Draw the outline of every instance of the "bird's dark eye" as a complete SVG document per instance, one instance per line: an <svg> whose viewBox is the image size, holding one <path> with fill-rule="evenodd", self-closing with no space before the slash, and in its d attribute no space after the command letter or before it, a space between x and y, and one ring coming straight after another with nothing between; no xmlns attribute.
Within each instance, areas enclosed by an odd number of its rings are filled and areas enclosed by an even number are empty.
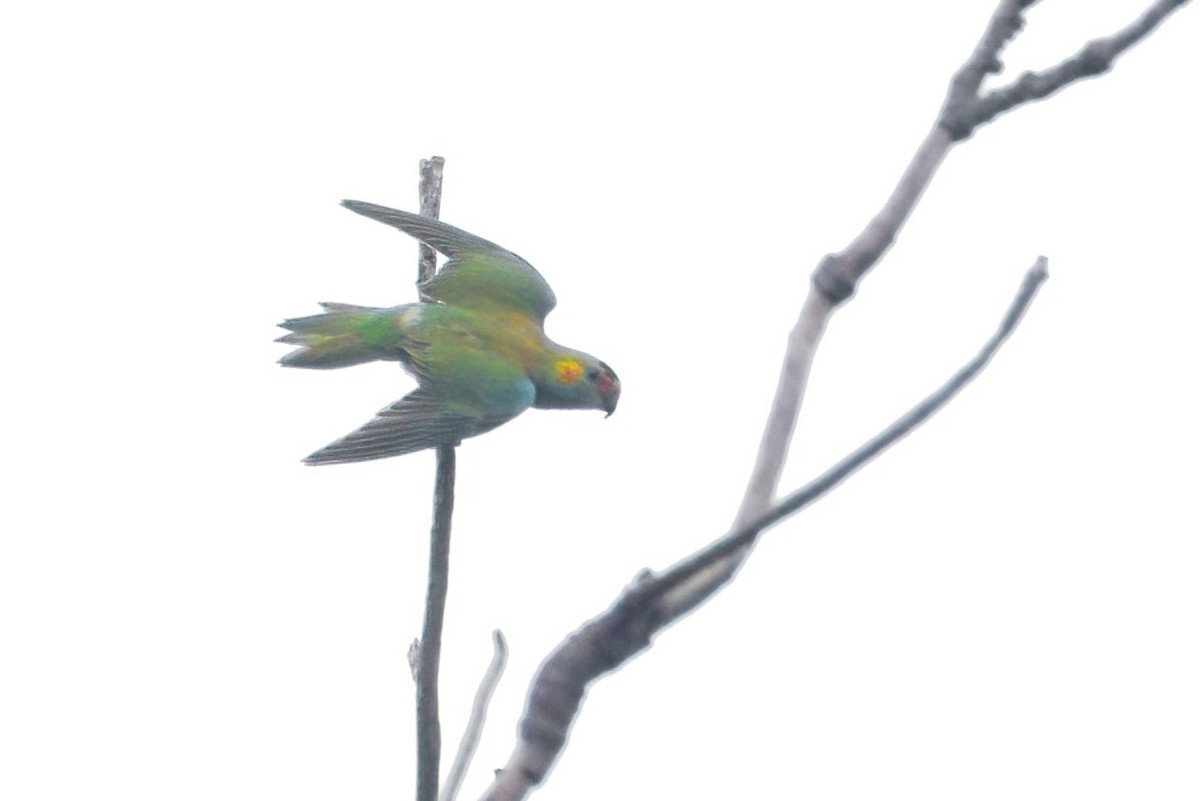
<svg viewBox="0 0 1200 801"><path fill-rule="evenodd" d="M594 382L598 380L601 374L600 369L592 368L587 371L587 379L592 382Z"/></svg>

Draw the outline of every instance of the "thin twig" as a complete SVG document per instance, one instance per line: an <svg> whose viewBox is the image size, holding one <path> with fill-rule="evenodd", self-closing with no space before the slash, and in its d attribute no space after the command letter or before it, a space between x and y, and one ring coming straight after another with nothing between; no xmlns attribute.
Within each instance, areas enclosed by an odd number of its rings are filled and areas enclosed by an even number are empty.
<svg viewBox="0 0 1200 801"><path fill-rule="evenodd" d="M982 349L941 387L883 431L803 487L788 496L749 523L743 525L658 576L644 574L616 600L610 609L569 636L544 662L534 680L520 728L521 738L509 761L484 798L488 801L518 801L545 777L560 752L590 682L623 663L650 645L652 636L706 599L687 596L687 604L679 604L674 591L693 577L752 545L761 533L825 495L862 466L902 438L943 407L982 370L1015 329L1048 275L1046 258L1040 257L1029 270L998 328Z"/></svg>
<svg viewBox="0 0 1200 801"><path fill-rule="evenodd" d="M455 801L459 790L478 746L486 720L487 712L491 699L503 673L508 653L507 645L501 631L493 630L494 653L491 661L481 681L473 703L470 716L457 752L438 801Z"/></svg>
<svg viewBox="0 0 1200 801"><path fill-rule="evenodd" d="M436 801L438 794L441 742L438 696L438 678L443 624L448 585L450 537L453 507L456 459L454 446L438 446L425 615L419 649L416 657L417 801ZM421 162L420 201L421 213L436 218L440 205L443 159L435 157ZM436 263L434 252L423 244L419 264L419 281L432 276Z"/></svg>

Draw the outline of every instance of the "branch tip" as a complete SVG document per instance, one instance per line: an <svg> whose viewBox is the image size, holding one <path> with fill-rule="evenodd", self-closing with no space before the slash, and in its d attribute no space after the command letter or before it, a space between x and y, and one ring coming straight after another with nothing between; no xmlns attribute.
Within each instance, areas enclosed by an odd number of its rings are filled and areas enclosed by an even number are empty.
<svg viewBox="0 0 1200 801"><path fill-rule="evenodd" d="M493 654L491 661L482 678L474 700L469 718L455 758L438 801L455 801L479 744L491 699L503 673L508 654L507 644L501 630L497 629L492 632Z"/></svg>

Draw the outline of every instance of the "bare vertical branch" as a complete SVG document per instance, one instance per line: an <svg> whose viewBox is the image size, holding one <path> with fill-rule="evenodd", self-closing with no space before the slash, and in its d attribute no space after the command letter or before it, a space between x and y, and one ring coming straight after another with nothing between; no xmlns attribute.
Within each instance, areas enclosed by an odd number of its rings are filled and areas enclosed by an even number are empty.
<svg viewBox="0 0 1200 801"><path fill-rule="evenodd" d="M444 164L444 158L435 156L427 160L421 160L419 189L420 203L420 214L434 218L439 218ZM418 285L433 277L436 271L436 251L424 242L419 242Z"/></svg>
<svg viewBox="0 0 1200 801"><path fill-rule="evenodd" d="M441 743L438 695L438 681L443 623L448 586L450 536L454 497L456 454L454 445L438 446L425 615L419 649L416 657L417 751L417 801L435 801L438 797ZM443 158L434 157L420 164L420 208L422 214L436 218L440 209ZM421 244L418 281L428 280L436 270L436 256L431 247Z"/></svg>

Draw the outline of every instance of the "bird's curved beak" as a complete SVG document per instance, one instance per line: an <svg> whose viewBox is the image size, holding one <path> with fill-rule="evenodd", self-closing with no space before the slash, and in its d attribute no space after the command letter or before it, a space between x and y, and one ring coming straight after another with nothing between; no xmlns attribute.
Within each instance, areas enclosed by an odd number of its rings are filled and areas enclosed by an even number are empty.
<svg viewBox="0 0 1200 801"><path fill-rule="evenodd" d="M606 412L606 418L612 415L616 408L621 392L621 383L612 369L601 361L600 366L603 372L599 377L596 384L602 401L602 407Z"/></svg>
<svg viewBox="0 0 1200 801"><path fill-rule="evenodd" d="M606 419L612 415L616 408L619 400L621 390L621 386L619 380L614 380L610 391L605 394L603 398L604 406L606 413Z"/></svg>

